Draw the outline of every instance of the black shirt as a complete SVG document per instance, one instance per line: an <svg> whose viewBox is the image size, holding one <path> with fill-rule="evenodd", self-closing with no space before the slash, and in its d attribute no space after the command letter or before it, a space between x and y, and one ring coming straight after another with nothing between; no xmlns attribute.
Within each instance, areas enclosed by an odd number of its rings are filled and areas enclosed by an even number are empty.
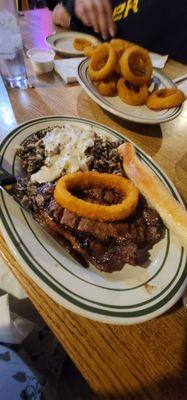
<svg viewBox="0 0 187 400"><path fill-rule="evenodd" d="M111 0L113 11L113 19L115 22L117 29L116 36L129 40L143 46L148 49L163 54L168 54L172 58L182 62L187 63L187 0L128 0L124 1L118 0ZM91 33L96 35L91 28L88 28L82 25L81 21L76 18L74 14L74 0L64 0L62 2L69 12L71 16L71 29ZM49 0L47 2L50 9L52 8L61 1Z"/></svg>

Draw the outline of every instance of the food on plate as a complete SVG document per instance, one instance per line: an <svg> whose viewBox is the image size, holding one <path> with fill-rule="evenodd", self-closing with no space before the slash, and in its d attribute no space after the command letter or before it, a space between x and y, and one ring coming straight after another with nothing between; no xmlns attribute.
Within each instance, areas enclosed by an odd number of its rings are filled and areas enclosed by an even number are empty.
<svg viewBox="0 0 187 400"><path fill-rule="evenodd" d="M122 161L117 149L123 141L116 138L90 125L65 124L62 126L44 129L29 136L17 151L25 174L25 178L20 178L16 186L16 193L24 205L30 208L34 217L45 230L49 233L83 265L87 267L91 264L101 271L107 272L120 271L126 264L135 265L143 265L148 262L150 255L150 249L163 238L165 231L164 224L155 209L151 208L141 194L137 197L137 191L131 182L127 181L123 168ZM136 199L137 205L129 216L119 220L117 215L114 220L104 221L100 219L94 219L90 213L102 206L108 210L120 209L124 196L116 182L124 183L123 191L126 190L126 180L130 189L131 200L127 195L130 201ZM55 191L63 180L71 182L68 189L75 198L83 200L85 208L91 203L88 214L81 216L77 213L77 208L71 211L69 203L62 207L55 199ZM90 174L100 180L101 185L97 185L94 180L89 185L83 186L83 182ZM78 187L71 187L73 175L78 183ZM59 194L62 198L61 188Z"/></svg>
<svg viewBox="0 0 187 400"><path fill-rule="evenodd" d="M115 38L117 39L112 39L110 42L110 43L114 49L117 54L118 57L120 58L124 51L129 47L133 45L131 42L121 39Z"/></svg>
<svg viewBox="0 0 187 400"><path fill-rule="evenodd" d="M120 39L112 39L111 41L95 46L86 47L84 53L89 59L88 72L92 82L100 94L103 96L109 97L118 95L123 102L130 105L137 106L145 105L149 108L155 111L175 107L182 104L185 99L185 95L178 89L170 88L161 89L157 90L157 86L152 79L153 68L149 52L145 49L133 43ZM154 90L152 88L154 83Z"/></svg>
<svg viewBox="0 0 187 400"><path fill-rule="evenodd" d="M187 213L185 209L180 205L180 203L173 198L158 178L152 174L150 170L143 164L141 162L136 155L133 145L129 143L126 143L120 146L119 151L123 159L123 164L124 170L126 174L132 181L135 185L150 203L158 212L161 217L168 228L172 230L178 237L181 243L187 251Z"/></svg>
<svg viewBox="0 0 187 400"><path fill-rule="evenodd" d="M126 81L124 77L122 77L118 80L117 84L118 94L121 100L128 104L136 106L139 106L145 104L148 96L148 88L147 84L145 84L141 86L135 86Z"/></svg>
<svg viewBox="0 0 187 400"><path fill-rule="evenodd" d="M115 38L110 41L110 44L114 49L116 53L117 57L117 62L115 67L115 71L120 75L121 74L119 62L121 56L128 47L133 45L132 43L122 39Z"/></svg>
<svg viewBox="0 0 187 400"><path fill-rule="evenodd" d="M83 51L85 48L91 45L91 42L88 40L84 38L75 38L73 42L73 45L75 49L79 51Z"/></svg>
<svg viewBox="0 0 187 400"><path fill-rule="evenodd" d="M127 218L136 208L138 201L138 191L131 181L117 175L94 172L77 172L75 173L66 175L60 178L55 186L54 197L57 203L64 208L65 208L81 217L85 217L101 221L118 221ZM79 198L71 193L74 190L88 189L93 188L99 188L112 190L118 193L121 200L118 204L110 205L94 204Z"/></svg>
<svg viewBox="0 0 187 400"><path fill-rule="evenodd" d="M96 82L96 86L98 90L98 91L101 95L111 97L116 95L117 93L117 83L113 80L110 80L106 81Z"/></svg>
<svg viewBox="0 0 187 400"><path fill-rule="evenodd" d="M147 99L147 107L153 110L161 110L165 109L179 106L184 102L185 98L185 97L184 93L180 90L176 88L166 88L164 89L160 89L153 92Z"/></svg>
<svg viewBox="0 0 187 400"><path fill-rule="evenodd" d="M147 50L139 46L135 45L127 48L122 55L119 61L120 69L123 76L127 81L135 85L139 86L143 85L149 81L152 75L153 69L152 63L149 54Z"/></svg>
<svg viewBox="0 0 187 400"><path fill-rule="evenodd" d="M89 58L90 58L97 47L97 45L88 45L90 46L86 46L84 49L84 51L83 51L85 56Z"/></svg>
<svg viewBox="0 0 187 400"><path fill-rule="evenodd" d="M102 81L108 78L114 72L117 59L117 57L116 53L114 49L110 44L106 42L98 46L93 53L89 65L89 74L92 80L97 81Z"/></svg>
<svg viewBox="0 0 187 400"><path fill-rule="evenodd" d="M40 183L47 182L52 182L54 181L66 173L66 174L75 172L79 170L82 171L88 171L89 162L91 163L92 158L89 154L89 148L92 148L95 142L95 135L92 129L83 130L67 124L62 127L55 127L47 132L42 139L42 141L37 143L37 151L38 157L44 157L45 161L39 159L42 164L38 163L36 158L34 165L33 162L32 157L25 157L22 153L22 159L24 156L24 162L28 163L27 167L24 163L24 169L27 168L29 174L32 172L31 177L31 181ZM45 151L44 153L40 151L40 146L44 147ZM35 170L35 164L36 166L36 172L34 172L32 168ZM98 164L97 169L98 171Z"/></svg>

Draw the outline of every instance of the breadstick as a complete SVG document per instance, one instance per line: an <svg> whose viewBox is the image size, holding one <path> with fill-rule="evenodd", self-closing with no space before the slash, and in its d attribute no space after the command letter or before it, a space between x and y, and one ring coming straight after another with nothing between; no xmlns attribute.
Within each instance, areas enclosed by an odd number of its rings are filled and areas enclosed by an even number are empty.
<svg viewBox="0 0 187 400"><path fill-rule="evenodd" d="M187 211L183 208L179 202L175 200L162 183L152 172L149 168L142 163L137 156L133 145L130 143L124 143L118 149L123 161L123 167L126 174L144 196L150 203L153 208L156 209L162 219L167 227L176 234L181 244L187 251Z"/></svg>

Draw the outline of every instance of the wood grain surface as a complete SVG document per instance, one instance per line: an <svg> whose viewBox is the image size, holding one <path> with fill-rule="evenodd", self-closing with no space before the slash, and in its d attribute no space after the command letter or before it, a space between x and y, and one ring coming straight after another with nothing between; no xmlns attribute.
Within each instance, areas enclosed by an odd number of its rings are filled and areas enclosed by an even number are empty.
<svg viewBox="0 0 187 400"><path fill-rule="evenodd" d="M130 326L114 326L98 323L76 315L60 306L52 300L24 273L22 268L16 261L5 243L4 239L0 236L0 251L10 268L27 292L29 297L41 315L99 398L118 399L151 400L185 400L187 396L187 332L186 328L187 312L184 308L181 300L168 312L160 317L142 324ZM184 110L178 118L161 126L145 126L132 123L116 118L104 111L87 96L78 84L66 85L55 73L37 78L33 73L29 60L26 60L29 78L33 81L35 87L24 91L14 90L9 91L10 100L18 123L37 117L58 114L69 116L77 116L94 120L117 130L133 141L152 157L167 174L171 179L185 200L187 200L187 103ZM24 41L25 49L36 46L45 47L45 36L57 29L52 26L50 12L46 9L25 12L25 16L20 18ZM187 73L187 66L178 63L170 60L165 69L166 73L173 78ZM15 125L14 118L8 125L2 112L2 103L0 98L0 134L1 140Z"/></svg>

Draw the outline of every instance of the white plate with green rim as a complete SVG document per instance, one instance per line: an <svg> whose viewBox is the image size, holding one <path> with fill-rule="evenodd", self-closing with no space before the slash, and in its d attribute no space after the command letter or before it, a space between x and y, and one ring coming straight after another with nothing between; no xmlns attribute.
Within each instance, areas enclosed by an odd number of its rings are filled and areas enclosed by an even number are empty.
<svg viewBox="0 0 187 400"><path fill-rule="evenodd" d="M121 271L109 274L100 272L92 266L86 269L80 265L57 243L42 230L38 224L5 193L1 191L0 196L1 210L0 208L1 218L0 228L12 252L27 274L54 300L66 308L76 313L91 319L107 323L118 324L136 324L154 318L168 310L181 296L185 287L187 268L186 257L183 249L176 241L172 233L167 230L165 237L152 248L149 265L145 267L134 267L126 265ZM114 137L126 139L118 133L103 125L90 121L76 118L57 116L39 118L26 122L19 126L10 133L1 144L0 151L2 166L6 167L6 159L12 167L10 172L19 174L19 164L15 155L15 149L20 144L30 135L37 131L48 127L61 126L66 123L86 129L91 125L96 132L108 134ZM182 203L181 197L172 183L160 168L143 152L139 148L135 148L144 163L148 165L178 201Z"/></svg>
<svg viewBox="0 0 187 400"><path fill-rule="evenodd" d="M85 39L91 42L91 44L96 45L100 43L101 43L100 40L93 36L89 34L72 31L65 32L61 31L62 32L56 32L46 37L46 44L50 45L50 47L57 52L62 55L68 57L74 57L84 55L83 51L79 51L74 48L73 43L74 39L79 38Z"/></svg>
<svg viewBox="0 0 187 400"><path fill-rule="evenodd" d="M171 120L179 116L182 111L183 107L182 105L178 107L160 111L154 111L149 109L146 105L140 106L132 106L125 103L118 96L110 97L102 96L92 82L89 76L88 69L89 62L87 58L79 64L78 69L78 75L77 77L80 84L87 94L100 106L107 111L116 116L126 120L143 124L160 124ZM176 87L175 83L171 79L155 68L153 71L153 75L152 80L158 89L163 88L171 88Z"/></svg>

